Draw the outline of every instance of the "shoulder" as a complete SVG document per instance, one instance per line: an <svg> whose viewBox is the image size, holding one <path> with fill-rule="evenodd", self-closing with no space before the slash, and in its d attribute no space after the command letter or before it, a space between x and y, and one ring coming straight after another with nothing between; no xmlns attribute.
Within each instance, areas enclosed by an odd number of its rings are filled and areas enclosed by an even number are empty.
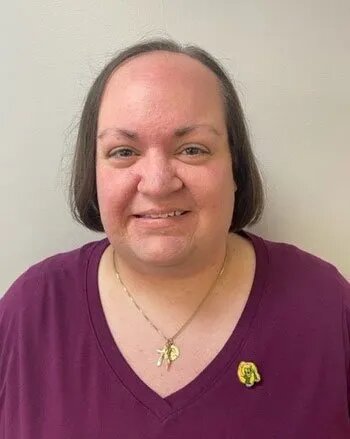
<svg viewBox="0 0 350 439"><path fill-rule="evenodd" d="M253 235L253 239L259 243L260 247L264 248L264 252L267 262L265 266L267 271L267 288L271 296L278 297L282 300L287 300L289 304L294 304L298 308L318 310L323 308L324 312L333 310L350 309L350 284L346 279L333 264L291 243L274 241Z"/></svg>
<svg viewBox="0 0 350 439"><path fill-rule="evenodd" d="M311 253L293 244L285 242L279 242L266 239L263 239L267 249L271 262L276 269L299 271L311 270L311 272L323 273L334 270L335 268L331 263L314 254Z"/></svg>
<svg viewBox="0 0 350 439"><path fill-rule="evenodd" d="M58 284L64 284L70 281L77 281L84 270L90 254L97 245L104 245L105 239L90 242L78 248L53 255L35 264L30 267L16 279L5 293L0 299L0 324L6 318L12 318L17 314L21 313L29 306L34 303L45 294L49 294L51 288Z"/></svg>
<svg viewBox="0 0 350 439"><path fill-rule="evenodd" d="M284 278L289 280L294 279L295 282L309 283L313 285L338 286L349 286L348 282L334 264L293 244L284 242L279 242L261 238L266 248L269 260L271 275L281 280Z"/></svg>

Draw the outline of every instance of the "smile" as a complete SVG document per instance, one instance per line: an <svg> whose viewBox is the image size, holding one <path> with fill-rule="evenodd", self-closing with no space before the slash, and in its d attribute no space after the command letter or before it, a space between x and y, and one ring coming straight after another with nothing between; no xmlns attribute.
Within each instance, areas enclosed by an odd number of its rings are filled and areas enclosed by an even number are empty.
<svg viewBox="0 0 350 439"><path fill-rule="evenodd" d="M138 218L157 219L162 219L174 217L178 217L188 212L186 211L181 211L177 210L172 212L162 214L158 214L140 215L134 215Z"/></svg>

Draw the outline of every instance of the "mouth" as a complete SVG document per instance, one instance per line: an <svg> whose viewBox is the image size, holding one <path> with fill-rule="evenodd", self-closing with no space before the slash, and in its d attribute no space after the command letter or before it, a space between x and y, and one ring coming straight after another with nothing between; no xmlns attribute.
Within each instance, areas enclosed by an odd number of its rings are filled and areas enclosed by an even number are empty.
<svg viewBox="0 0 350 439"><path fill-rule="evenodd" d="M152 220L157 221L162 220L177 219L182 217L190 213L190 211L186 211L180 212L177 211L170 214L165 214L155 215L157 214L151 215L133 215L133 217L146 220Z"/></svg>

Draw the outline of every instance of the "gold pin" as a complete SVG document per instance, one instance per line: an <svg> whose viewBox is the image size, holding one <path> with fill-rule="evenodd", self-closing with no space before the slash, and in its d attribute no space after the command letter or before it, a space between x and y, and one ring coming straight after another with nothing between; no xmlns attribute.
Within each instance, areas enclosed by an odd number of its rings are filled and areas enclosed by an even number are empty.
<svg viewBox="0 0 350 439"><path fill-rule="evenodd" d="M256 366L253 362L246 362L242 361L239 365L237 371L238 377L241 383L245 385L247 387L252 387L253 385L261 380L261 377Z"/></svg>

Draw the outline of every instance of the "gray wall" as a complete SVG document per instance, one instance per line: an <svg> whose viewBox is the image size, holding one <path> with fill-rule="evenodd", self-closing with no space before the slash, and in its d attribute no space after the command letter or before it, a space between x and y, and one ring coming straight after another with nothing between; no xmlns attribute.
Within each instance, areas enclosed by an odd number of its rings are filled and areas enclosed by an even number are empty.
<svg viewBox="0 0 350 439"><path fill-rule="evenodd" d="M349 141L350 79L350 2L346 0L269 0L236 1L171 0L105 0L101 2L89 0L14 0L2 4L0 23L1 58L0 81L1 106L0 185L1 209L0 296L13 280L30 265L49 255L74 248L88 241L103 238L103 234L94 234L73 223L67 208L65 190L67 169L74 141L75 129L84 96L92 80L109 57L119 49L142 38L156 36L170 36L185 42L197 43L216 55L232 73L248 118L254 146L266 183L268 199L263 221L251 231L270 239L291 242L335 264L346 277L350 277L350 145Z"/></svg>

